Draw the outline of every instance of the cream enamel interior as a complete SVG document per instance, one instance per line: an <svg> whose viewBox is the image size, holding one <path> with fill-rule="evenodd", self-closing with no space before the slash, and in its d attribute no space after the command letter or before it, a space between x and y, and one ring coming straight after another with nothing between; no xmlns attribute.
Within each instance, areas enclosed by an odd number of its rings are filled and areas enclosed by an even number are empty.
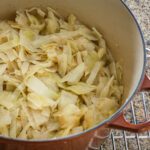
<svg viewBox="0 0 150 150"><path fill-rule="evenodd" d="M125 92L124 93L124 100L131 95L137 86L139 80L140 80L143 68L144 58L144 53L143 49L142 40L137 26L134 20L131 15L119 0L5 0L0 2L0 19L7 19L14 16L16 10L21 9L37 6L41 7L45 7L49 6L57 10L64 16L71 13L75 14L82 22L90 27L96 27L104 36L110 49L113 56L116 60L121 60L123 63Z"/></svg>

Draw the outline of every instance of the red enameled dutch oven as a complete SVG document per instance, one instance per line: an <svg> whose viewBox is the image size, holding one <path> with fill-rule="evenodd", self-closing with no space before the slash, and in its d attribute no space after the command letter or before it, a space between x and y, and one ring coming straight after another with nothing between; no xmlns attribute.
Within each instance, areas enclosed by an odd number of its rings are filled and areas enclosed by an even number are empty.
<svg viewBox="0 0 150 150"><path fill-rule="evenodd" d="M90 129L78 134L68 136L55 139L37 140L26 140L9 138L0 136L0 150L83 150L92 148L92 144L95 142L99 144L105 140L108 136L111 128L115 128L135 132L142 132L150 129L150 121L137 125L128 123L124 118L123 113L124 109L138 90L145 90L150 88L150 81L145 75L144 69L146 61L146 53L142 33L138 24L135 18L127 6L120 0L0 0L0 19L6 19L10 18L14 16L16 10L38 6L41 7L45 7L49 6L57 10L63 15L65 16L71 13L75 14L82 22L90 27L95 27L101 32L102 32L105 38L113 56L117 60L123 60L123 65L124 87L125 87L122 106L118 110L118 111L104 121ZM99 141L96 141L98 136Z"/></svg>

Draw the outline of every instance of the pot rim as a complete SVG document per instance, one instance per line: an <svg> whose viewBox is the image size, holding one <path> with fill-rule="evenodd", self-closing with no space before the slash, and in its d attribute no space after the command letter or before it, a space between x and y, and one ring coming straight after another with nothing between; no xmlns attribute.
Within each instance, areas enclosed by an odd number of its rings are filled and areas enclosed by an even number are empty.
<svg viewBox="0 0 150 150"><path fill-rule="evenodd" d="M136 18L135 16L127 5L121 0L120 0L123 5L130 14L132 17L136 25L141 37L143 48L144 55L144 59L143 59L144 61L142 69L142 71L140 79L134 89L130 97L127 98L125 103L111 116L99 124L89 129L79 133L73 134L63 137L54 138L48 139L27 139L15 138L7 137L0 135L0 139L4 140L8 140L13 142L17 142L34 143L39 143L52 142L57 141L68 140L74 138L75 138L84 134L95 130L114 119L115 118L117 117L132 99L135 94L137 93L138 89L141 84L142 80L143 81L145 73L146 57L146 51L144 39L143 34L140 27L139 23L138 23Z"/></svg>

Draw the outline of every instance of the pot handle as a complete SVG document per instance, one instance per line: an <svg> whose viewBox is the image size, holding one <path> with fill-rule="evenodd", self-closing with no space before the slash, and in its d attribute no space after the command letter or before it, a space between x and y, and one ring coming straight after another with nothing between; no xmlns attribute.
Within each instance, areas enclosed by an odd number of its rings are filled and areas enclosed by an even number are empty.
<svg viewBox="0 0 150 150"><path fill-rule="evenodd" d="M120 115L109 123L108 122L108 127L111 128L119 129L133 132L137 133L146 131L150 130L150 121L144 122L145 123L135 124L129 123L126 119L125 121L124 115L122 112ZM143 82L140 88L140 91L145 90L146 90L150 89L150 81L146 75L145 76Z"/></svg>
<svg viewBox="0 0 150 150"><path fill-rule="evenodd" d="M124 115L122 112L118 117L108 124L108 127L111 128L124 130L132 132L138 133L150 130L150 121L144 122L145 123L136 124L132 124L126 121L124 117Z"/></svg>

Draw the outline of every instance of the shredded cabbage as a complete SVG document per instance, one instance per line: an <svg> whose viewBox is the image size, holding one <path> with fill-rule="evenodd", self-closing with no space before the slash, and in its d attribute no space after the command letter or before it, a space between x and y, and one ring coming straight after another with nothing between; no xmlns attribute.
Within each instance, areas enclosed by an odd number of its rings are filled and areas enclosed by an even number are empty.
<svg viewBox="0 0 150 150"><path fill-rule="evenodd" d="M84 75L85 67L84 63L79 64L77 67L76 67L63 77L62 82L66 82L66 81L72 84L79 82L83 75Z"/></svg>
<svg viewBox="0 0 150 150"><path fill-rule="evenodd" d="M61 136L65 136L83 131L94 126L113 114L118 109L121 102L123 92L122 75L122 68L118 62L115 62L101 33L95 28L90 29L84 25L72 13L66 20L54 10L49 7L44 11L39 8L34 7L26 10L17 11L15 20L0 21L0 135L8 136L13 138L34 139L41 139L56 138Z"/></svg>
<svg viewBox="0 0 150 150"><path fill-rule="evenodd" d="M86 82L89 84L93 84L94 81L98 73L102 67L104 63L102 62L96 62L88 78Z"/></svg>
<svg viewBox="0 0 150 150"><path fill-rule="evenodd" d="M96 86L88 84L81 82L79 82L76 84L68 87L67 89L79 95L81 95L89 93L92 91L94 91L96 88Z"/></svg>
<svg viewBox="0 0 150 150"><path fill-rule="evenodd" d="M60 96L58 100L58 105L59 109L63 109L65 107L69 104L76 104L77 102L78 96L76 96L76 95L69 92L63 91L62 91Z"/></svg>
<svg viewBox="0 0 150 150"><path fill-rule="evenodd" d="M11 124L11 119L10 112L7 110L1 107L0 110L0 115L1 113L0 120L0 128L3 127L5 127Z"/></svg>
<svg viewBox="0 0 150 150"><path fill-rule="evenodd" d="M56 99L58 96L58 94L54 91L52 90L54 89L49 89L42 81L37 78L33 76L32 77L28 79L26 83L27 87L33 91L34 92L38 94L43 96L52 98Z"/></svg>

